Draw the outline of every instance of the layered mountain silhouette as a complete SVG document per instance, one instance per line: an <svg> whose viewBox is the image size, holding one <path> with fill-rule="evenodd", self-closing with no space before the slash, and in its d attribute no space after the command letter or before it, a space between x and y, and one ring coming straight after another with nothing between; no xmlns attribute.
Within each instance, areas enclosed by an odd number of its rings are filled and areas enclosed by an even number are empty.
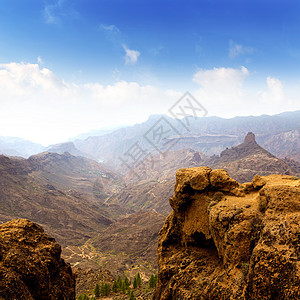
<svg viewBox="0 0 300 300"><path fill-rule="evenodd" d="M120 179L113 173L108 171L99 164L84 158L75 157L69 154L42 153L42 154L25 159L0 156L0 223L17 218L27 218L40 224L64 245L82 243L112 223L114 219L126 213L126 209L115 206L108 207L99 198L107 197L118 184ZM104 181L99 182L99 178Z"/></svg>
<svg viewBox="0 0 300 300"><path fill-rule="evenodd" d="M258 116L238 117L226 119L215 117L195 118L183 119L182 122L164 115L153 115L145 122L129 127L122 128L105 135L99 136L91 136L84 140L78 140L74 141L76 148L85 153L103 161L109 166L124 173L124 174L129 170L121 168L122 162L117 158L123 155L137 142L143 148L153 152L155 155L155 150L144 137L155 124L160 124L162 118L171 125L173 129L168 141L174 143L172 150L187 149L192 149L208 155L218 154L225 149L241 143L248 131L255 132L259 144L273 154L282 158L286 156L290 158L298 159L299 151L299 143L300 111L294 111L271 116L267 115ZM166 140L162 140L158 146L163 153L167 149L163 146ZM181 125L186 122L189 125L188 130ZM284 147L279 147L279 145L284 145Z"/></svg>

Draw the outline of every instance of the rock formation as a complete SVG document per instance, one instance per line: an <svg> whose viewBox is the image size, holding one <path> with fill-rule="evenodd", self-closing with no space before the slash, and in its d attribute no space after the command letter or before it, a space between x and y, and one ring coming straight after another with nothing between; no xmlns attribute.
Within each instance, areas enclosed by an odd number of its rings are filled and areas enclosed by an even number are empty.
<svg viewBox="0 0 300 300"><path fill-rule="evenodd" d="M244 299L300 299L300 178L284 175L271 175L264 177L255 176L252 182L241 185L229 177L225 170L213 170L207 167L181 169L177 171L175 190L175 195L169 200L173 210L166 220L164 225L160 232L158 248L158 255L159 279L155 299L232 299L237 300Z"/></svg>
<svg viewBox="0 0 300 300"><path fill-rule="evenodd" d="M52 237L45 234L42 227L26 219L16 219L0 225L0 299L21 299L32 300L37 299L50 300L70 300L75 299L75 280L70 265L66 264L61 257L61 248Z"/></svg>
<svg viewBox="0 0 300 300"><path fill-rule="evenodd" d="M255 136L251 131L246 136L243 143L221 152L220 157L214 156L204 161L205 164L213 168L220 169L218 168L226 169L231 176L240 182L251 181L254 175L257 174L263 176L274 174L299 175L300 173L300 169L296 162L289 160L284 161L278 158L257 144Z"/></svg>

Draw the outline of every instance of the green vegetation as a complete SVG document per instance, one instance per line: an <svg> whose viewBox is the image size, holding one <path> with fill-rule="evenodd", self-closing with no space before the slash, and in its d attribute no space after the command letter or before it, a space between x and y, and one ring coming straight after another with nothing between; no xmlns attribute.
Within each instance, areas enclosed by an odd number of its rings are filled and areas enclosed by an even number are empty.
<svg viewBox="0 0 300 300"><path fill-rule="evenodd" d="M95 287L94 292L95 297L99 297L100 295L100 288L98 282Z"/></svg>
<svg viewBox="0 0 300 300"><path fill-rule="evenodd" d="M106 283L102 283L100 289L100 295L103 296L107 296L109 295L111 291L111 287L110 284Z"/></svg>
<svg viewBox="0 0 300 300"><path fill-rule="evenodd" d="M117 291L118 293L119 287L117 281L114 281L112 287L112 292L116 293Z"/></svg>
<svg viewBox="0 0 300 300"><path fill-rule="evenodd" d="M132 290L130 294L129 300L135 300L136 299Z"/></svg>
<svg viewBox="0 0 300 300"><path fill-rule="evenodd" d="M155 275L152 274L149 281L149 288L153 288L156 287L158 279L157 275L153 276Z"/></svg>
<svg viewBox="0 0 300 300"><path fill-rule="evenodd" d="M102 282L100 286L98 283L97 283L94 289L94 295L91 299L93 300L97 299L102 296L103 297L108 296L112 293L118 293L127 294L129 300L130 299L136 299L134 294L131 288L131 283L128 277L126 275L123 280L120 276L119 276L117 280L115 280L111 286L109 283ZM142 286L142 278L139 272L134 278L133 283L132 285L134 289L139 288ZM157 276L151 275L149 282L149 288L152 288L156 286L157 282ZM77 298L77 300L83 300L90 299L87 295L80 294ZM148 292L148 288L147 286L147 290Z"/></svg>

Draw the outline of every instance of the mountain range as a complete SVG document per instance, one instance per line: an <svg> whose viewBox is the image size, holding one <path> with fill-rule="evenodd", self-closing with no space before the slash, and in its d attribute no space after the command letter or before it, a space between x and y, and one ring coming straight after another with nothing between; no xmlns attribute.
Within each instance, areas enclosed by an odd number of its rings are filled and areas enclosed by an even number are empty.
<svg viewBox="0 0 300 300"><path fill-rule="evenodd" d="M173 146L171 150L188 149L192 149L209 155L218 154L225 149L240 144L243 140L244 136L250 131L256 133L256 138L259 144L271 153L281 158L287 157L300 161L300 128L300 111L293 111L270 116L270 115L236 117L228 119L216 117L203 117L199 118L187 117L181 120L174 119L165 115L151 115L147 121L131 126L124 127L114 130L112 129L108 130L90 131L91 136L84 135L81 139L77 139L64 143L53 145L46 147L23 140L14 138L0 137L0 153L7 155L16 155L25 157L45 151L55 152L59 153L68 152L74 155L78 155L88 157L104 163L111 168L123 174L127 173L128 169L123 167L121 159L135 143L139 143L139 146L155 155L158 153L157 151L145 137L154 126L159 124L171 126L172 131L172 135L168 136L168 140ZM162 152L169 150L164 145L167 140L162 140L156 146Z"/></svg>
<svg viewBox="0 0 300 300"><path fill-rule="evenodd" d="M300 176L300 111L271 116L243 117L224 119L214 117L189 119L189 128L183 127L181 122L163 115L152 115L146 122L89 137L83 140L76 140L45 147L18 139L0 139L0 149L10 149L11 156L0 154L0 223L19 218L29 219L43 226L63 247L62 256L74 268L91 269L96 273L108 268L114 276L126 274L131 278L139 271L145 279L157 271L156 256L158 233L166 218L172 210L172 198L176 184L176 173L178 169L206 166L215 169L225 169L231 177L239 183L246 182L245 186L250 186L255 175L266 176L273 174L281 174L290 175L291 180ZM170 125L175 134L160 139L155 148L149 144L149 132L161 122ZM134 144L144 151L131 153L131 158L139 158L130 168L121 160ZM85 276L85 272L79 269L78 276ZM84 283L84 277L79 277L79 281Z"/></svg>

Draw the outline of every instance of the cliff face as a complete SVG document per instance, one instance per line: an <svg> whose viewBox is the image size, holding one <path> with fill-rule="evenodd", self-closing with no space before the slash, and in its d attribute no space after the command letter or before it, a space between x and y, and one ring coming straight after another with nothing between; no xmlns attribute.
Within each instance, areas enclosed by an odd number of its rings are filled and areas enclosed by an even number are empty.
<svg viewBox="0 0 300 300"><path fill-rule="evenodd" d="M42 227L26 219L17 219L0 225L0 299L24 299L28 300L39 299L48 300L52 299L63 300L67 300L75 299L75 280L70 266L61 259L61 249L54 239L45 234Z"/></svg>
<svg viewBox="0 0 300 300"><path fill-rule="evenodd" d="M241 185L229 177L225 170L212 170L207 167L194 168L178 170L176 176L175 195L169 200L173 210L166 220L164 225L160 232L158 248L158 256L159 278L155 299L273 299L300 299L300 180L292 176L272 175L265 177L255 176L252 182Z"/></svg>

